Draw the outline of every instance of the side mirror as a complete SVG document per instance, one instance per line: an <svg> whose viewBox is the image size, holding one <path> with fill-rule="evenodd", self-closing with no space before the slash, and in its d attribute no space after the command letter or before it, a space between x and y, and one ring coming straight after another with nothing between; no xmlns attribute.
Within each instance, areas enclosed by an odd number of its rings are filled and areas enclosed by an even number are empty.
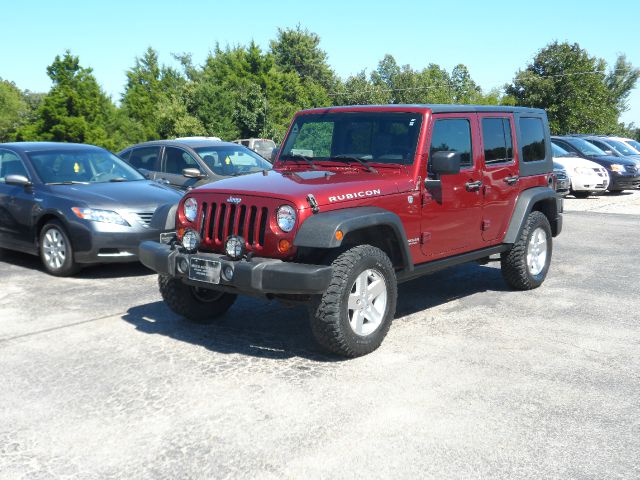
<svg viewBox="0 0 640 480"><path fill-rule="evenodd" d="M277 156L279 149L280 148L276 147L272 149L272 151L269 160L273 164Z"/></svg>
<svg viewBox="0 0 640 480"><path fill-rule="evenodd" d="M203 176L200 170L196 168L186 168L182 170L183 177L184 176L188 178L200 178Z"/></svg>
<svg viewBox="0 0 640 480"><path fill-rule="evenodd" d="M456 174L460 172L461 158L460 152L444 151L440 151L433 154L431 160L431 173L443 175Z"/></svg>
<svg viewBox="0 0 640 480"><path fill-rule="evenodd" d="M32 182L25 176L23 175L19 175L13 174L5 177L5 183L7 184L28 187L32 186Z"/></svg>

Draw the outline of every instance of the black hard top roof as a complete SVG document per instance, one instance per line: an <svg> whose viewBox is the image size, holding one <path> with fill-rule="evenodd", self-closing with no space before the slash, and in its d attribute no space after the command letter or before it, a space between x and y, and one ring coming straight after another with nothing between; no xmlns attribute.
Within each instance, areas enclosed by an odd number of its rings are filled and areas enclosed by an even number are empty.
<svg viewBox="0 0 640 480"><path fill-rule="evenodd" d="M310 113L347 111L354 110L364 111L368 110L381 111L387 110L392 111L400 111L407 109L412 111L429 109L434 113L456 113L479 112L529 113L541 114L545 115L547 113L542 109L527 107L480 105L444 104L387 104L385 105L363 105L341 106L315 108L301 111L304 113Z"/></svg>
<svg viewBox="0 0 640 480"><path fill-rule="evenodd" d="M17 151L26 152L49 151L53 150L60 151L70 151L105 150L102 148L94 145L73 143L55 142L15 142L9 143L0 144L0 148L6 147Z"/></svg>

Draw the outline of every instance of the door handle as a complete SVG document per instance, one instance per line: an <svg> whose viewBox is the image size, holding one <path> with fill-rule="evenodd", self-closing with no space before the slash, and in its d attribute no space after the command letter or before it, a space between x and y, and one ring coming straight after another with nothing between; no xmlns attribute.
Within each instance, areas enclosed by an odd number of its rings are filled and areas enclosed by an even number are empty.
<svg viewBox="0 0 640 480"><path fill-rule="evenodd" d="M481 188L483 184L481 180L477 180L479 181L466 182L465 184L466 190L470 192L477 191Z"/></svg>
<svg viewBox="0 0 640 480"><path fill-rule="evenodd" d="M514 185L519 180L519 176L517 175L513 176L504 178L504 181L509 185Z"/></svg>

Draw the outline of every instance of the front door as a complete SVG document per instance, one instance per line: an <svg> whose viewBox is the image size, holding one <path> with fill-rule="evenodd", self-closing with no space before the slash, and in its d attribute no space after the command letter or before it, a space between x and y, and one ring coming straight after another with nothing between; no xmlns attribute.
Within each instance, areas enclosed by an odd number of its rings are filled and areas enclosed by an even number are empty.
<svg viewBox="0 0 640 480"><path fill-rule="evenodd" d="M0 149L0 245L19 250L32 251L35 245L31 234L32 230L33 211L35 200L32 187L26 188L20 185L10 185L5 182L7 175L20 175L30 178L24 163L15 153Z"/></svg>
<svg viewBox="0 0 640 480"><path fill-rule="evenodd" d="M441 175L440 186L435 188L425 188L423 197L421 247L425 260L432 260L482 248L481 224L483 196L482 192L481 147L477 122L477 115L473 113L435 114L431 123L427 151L429 163L434 152L441 151L459 152L461 156L461 173L450 175Z"/></svg>
<svg viewBox="0 0 640 480"><path fill-rule="evenodd" d="M514 148L513 141L515 134L512 115L489 113L482 113L478 115L482 134L484 166L483 183L484 198L482 224L482 237L485 242L493 242L501 238L507 229L519 190L519 182L517 156Z"/></svg>
<svg viewBox="0 0 640 480"><path fill-rule="evenodd" d="M174 147L165 147L164 152L161 172L157 178L162 179L173 186L182 190L186 190L194 186L200 179L187 177L183 175L183 170L187 168L193 168L202 171L200 166L193 156L183 149Z"/></svg>

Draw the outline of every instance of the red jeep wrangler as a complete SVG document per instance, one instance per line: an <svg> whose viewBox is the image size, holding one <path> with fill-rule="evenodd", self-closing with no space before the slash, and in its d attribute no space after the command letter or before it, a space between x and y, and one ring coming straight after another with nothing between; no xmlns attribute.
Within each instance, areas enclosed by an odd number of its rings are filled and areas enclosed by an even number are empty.
<svg viewBox="0 0 640 480"><path fill-rule="evenodd" d="M351 358L371 352L382 343L396 311L397 284L460 263L486 260L499 253L504 280L513 288L523 290L539 287L547 275L552 254L552 238L560 233L562 225L562 200L556 195L547 116L543 110L529 108L451 105L392 105L319 108L297 113L276 159L274 170L222 181L189 191L177 206L163 208L154 220L178 232L171 243L145 242L140 245L140 260L158 273L161 295L173 311L194 321L209 321L227 311L240 293L287 301L309 303L312 330L319 344L331 351Z"/></svg>

